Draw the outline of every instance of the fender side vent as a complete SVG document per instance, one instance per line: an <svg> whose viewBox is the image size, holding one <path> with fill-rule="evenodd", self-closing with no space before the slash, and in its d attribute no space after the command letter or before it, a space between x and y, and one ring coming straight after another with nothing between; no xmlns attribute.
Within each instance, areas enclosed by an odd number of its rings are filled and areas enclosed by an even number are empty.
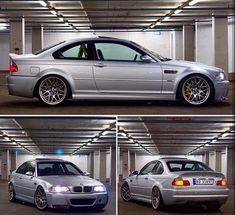
<svg viewBox="0 0 235 215"><path fill-rule="evenodd" d="M175 74L179 71L175 70L164 70L164 73L167 74Z"/></svg>

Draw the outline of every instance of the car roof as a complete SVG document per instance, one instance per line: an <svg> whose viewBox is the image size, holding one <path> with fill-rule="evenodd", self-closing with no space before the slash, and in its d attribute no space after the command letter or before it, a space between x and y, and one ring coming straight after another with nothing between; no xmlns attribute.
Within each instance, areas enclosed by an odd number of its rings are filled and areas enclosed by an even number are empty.
<svg viewBox="0 0 235 215"><path fill-rule="evenodd" d="M57 162L61 161L66 162L62 159L58 159L48 158L35 158L37 159L32 160L36 162L45 161L52 161Z"/></svg>

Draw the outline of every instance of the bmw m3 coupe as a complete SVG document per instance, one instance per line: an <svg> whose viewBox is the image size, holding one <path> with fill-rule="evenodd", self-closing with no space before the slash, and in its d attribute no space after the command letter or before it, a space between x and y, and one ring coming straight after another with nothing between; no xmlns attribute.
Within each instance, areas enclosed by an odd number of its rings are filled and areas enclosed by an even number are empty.
<svg viewBox="0 0 235 215"><path fill-rule="evenodd" d="M121 187L121 195L124 201L129 201L133 199L150 203L155 210L161 210L164 206L178 204L188 204L192 203L201 204L205 204L209 210L217 210L225 203L228 197L228 193L227 182L224 175L212 170L204 164L200 162L192 160L175 158L164 158L152 161L146 164L140 171L134 171L125 181Z"/></svg>
<svg viewBox="0 0 235 215"><path fill-rule="evenodd" d="M35 204L39 210L43 210L48 207L51 208L62 207L66 208L73 207L92 207L98 209L103 209L106 205L108 201L108 194L105 187L102 183L87 176L77 167L73 164L62 160L42 159L36 159L36 160L25 162L15 171L11 174L8 187L9 189L9 200L12 202L17 199L23 201Z"/></svg>
<svg viewBox="0 0 235 215"><path fill-rule="evenodd" d="M117 99L122 100L128 99L139 100L180 100L188 104L198 106L214 100L221 101L227 99L228 87L229 84L222 69L198 63L179 60L172 60L156 54L133 42L114 38L102 37L70 40L61 42L32 54L22 55L10 54L11 63L7 80L8 84L9 94L18 96L29 97L38 97L40 101L48 105L58 105L63 103L68 99L109 99L113 100Z"/></svg>

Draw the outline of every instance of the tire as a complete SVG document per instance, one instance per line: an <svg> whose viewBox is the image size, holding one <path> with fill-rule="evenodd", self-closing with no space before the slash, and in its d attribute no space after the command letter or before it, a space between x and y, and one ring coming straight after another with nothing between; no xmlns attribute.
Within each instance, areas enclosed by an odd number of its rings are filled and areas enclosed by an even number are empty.
<svg viewBox="0 0 235 215"><path fill-rule="evenodd" d="M9 198L10 203L11 202L15 202L16 200L15 195L15 191L14 187L12 183L11 182L8 188Z"/></svg>
<svg viewBox="0 0 235 215"><path fill-rule="evenodd" d="M40 185L35 192L34 198L34 202L37 208L37 209L41 211L46 210L47 206L47 201L46 194L44 190Z"/></svg>
<svg viewBox="0 0 235 215"><path fill-rule="evenodd" d="M205 104L209 102L213 99L214 91L213 85L209 79L202 75L196 74L187 77L181 81L179 85L178 94L180 99L185 103L194 106L199 106Z"/></svg>
<svg viewBox="0 0 235 215"><path fill-rule="evenodd" d="M39 100L43 103L47 105L53 106L60 105L66 102L66 101L68 97L70 88L69 87L65 79L59 76L53 75L49 75L51 76L46 76L46 77L42 79L38 85L37 89L37 93Z"/></svg>
<svg viewBox="0 0 235 215"><path fill-rule="evenodd" d="M164 207L164 203L162 198L161 193L158 187L154 187L152 191L151 202L152 206L154 210L162 210Z"/></svg>
<svg viewBox="0 0 235 215"><path fill-rule="evenodd" d="M207 210L210 211L215 211L219 210L222 205L223 204L221 204L217 202L211 202L213 203L208 203L207 206Z"/></svg>
<svg viewBox="0 0 235 215"><path fill-rule="evenodd" d="M131 201L131 195L129 187L127 183L128 182L124 182L122 186L121 187L121 196L123 200L127 202L130 201Z"/></svg>

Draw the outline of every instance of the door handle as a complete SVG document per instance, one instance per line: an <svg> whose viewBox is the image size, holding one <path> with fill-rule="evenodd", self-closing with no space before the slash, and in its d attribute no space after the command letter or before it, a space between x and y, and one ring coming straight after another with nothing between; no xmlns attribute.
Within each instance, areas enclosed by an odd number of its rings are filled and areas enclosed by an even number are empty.
<svg viewBox="0 0 235 215"><path fill-rule="evenodd" d="M146 180L148 180L148 177L143 178Z"/></svg>
<svg viewBox="0 0 235 215"><path fill-rule="evenodd" d="M100 67L100 68L108 66L102 63L98 63L93 65L96 67Z"/></svg>

